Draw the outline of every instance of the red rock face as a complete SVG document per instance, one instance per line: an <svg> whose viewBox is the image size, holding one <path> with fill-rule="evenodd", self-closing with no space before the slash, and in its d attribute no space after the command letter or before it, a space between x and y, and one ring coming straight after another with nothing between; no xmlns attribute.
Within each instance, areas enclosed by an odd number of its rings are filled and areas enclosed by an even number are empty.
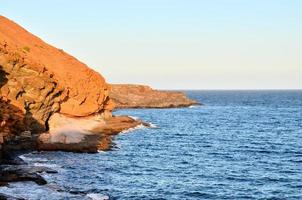
<svg viewBox="0 0 302 200"><path fill-rule="evenodd" d="M181 92L161 91L152 89L148 86L141 85L125 84L111 84L112 89L110 93L110 97L115 103L117 108L164 108L183 107L200 104L197 101L187 98L185 94Z"/></svg>
<svg viewBox="0 0 302 200"><path fill-rule="evenodd" d="M0 16L0 160L1 158L1 152L6 152L15 149L30 148L44 150L60 150L82 152L95 152L100 149L104 150L110 148L110 139L112 134L116 134L121 131L145 123L126 117L112 117L111 112L113 108L113 103L109 97L110 86L107 84L102 76L62 50L56 48L44 42L15 23L4 17Z"/></svg>
<svg viewBox="0 0 302 200"><path fill-rule="evenodd" d="M35 119L42 123L46 121L52 113L58 112L72 116L86 116L97 113L102 113L109 116L113 107L108 95L110 87L107 84L102 76L62 50L56 48L44 42L21 27L12 21L0 15L0 49L1 95L9 99L13 105L18 107L26 113L33 115Z"/></svg>

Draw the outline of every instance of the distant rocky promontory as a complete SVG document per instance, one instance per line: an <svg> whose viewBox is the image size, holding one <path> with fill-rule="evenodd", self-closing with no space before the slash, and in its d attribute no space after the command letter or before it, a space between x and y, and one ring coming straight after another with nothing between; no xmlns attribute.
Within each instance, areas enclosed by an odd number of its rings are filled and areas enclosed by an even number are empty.
<svg viewBox="0 0 302 200"><path fill-rule="evenodd" d="M155 90L148 86L143 85L127 84L111 84L111 90L109 94L110 97L116 105L115 104L116 108L166 108L187 107L193 105L197 105L200 104L196 101L188 98L183 92L167 91Z"/></svg>

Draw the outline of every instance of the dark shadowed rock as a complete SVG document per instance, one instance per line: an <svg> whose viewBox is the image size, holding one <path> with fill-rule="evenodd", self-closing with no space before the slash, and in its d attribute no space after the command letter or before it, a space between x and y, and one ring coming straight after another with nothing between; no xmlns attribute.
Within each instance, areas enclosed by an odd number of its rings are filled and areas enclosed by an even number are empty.
<svg viewBox="0 0 302 200"><path fill-rule="evenodd" d="M43 169L41 168L35 169L35 167L30 166L32 167L16 166L1 166L0 169L0 185L5 185L10 182L28 181L32 181L38 184L39 185L43 185L47 184L46 180L40 175L38 173L44 172L44 170L48 171L52 173L55 173L55 171L48 169Z"/></svg>
<svg viewBox="0 0 302 200"><path fill-rule="evenodd" d="M9 195L3 194L0 193L0 200L26 200L23 198L14 197Z"/></svg>

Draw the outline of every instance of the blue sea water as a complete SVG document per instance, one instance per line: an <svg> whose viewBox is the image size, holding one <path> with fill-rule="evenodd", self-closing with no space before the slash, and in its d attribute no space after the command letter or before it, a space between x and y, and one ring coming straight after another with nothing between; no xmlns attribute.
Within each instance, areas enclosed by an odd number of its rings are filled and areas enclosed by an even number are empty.
<svg viewBox="0 0 302 200"><path fill-rule="evenodd" d="M134 116L154 124L155 128L142 128L118 135L114 140L115 145L112 150L95 154L81 154L58 152L34 152L23 156L29 163L37 165L46 165L58 170L58 174L43 174L50 184L43 186L38 186L32 183L15 183L8 187L0 187L0 192L30 199L91 199L119 199L123 200L160 199L164 200L197 199L302 199L302 91L185 91L190 97L203 103L203 106L195 106L188 108L162 109L129 109L115 111L116 115L124 114Z"/></svg>

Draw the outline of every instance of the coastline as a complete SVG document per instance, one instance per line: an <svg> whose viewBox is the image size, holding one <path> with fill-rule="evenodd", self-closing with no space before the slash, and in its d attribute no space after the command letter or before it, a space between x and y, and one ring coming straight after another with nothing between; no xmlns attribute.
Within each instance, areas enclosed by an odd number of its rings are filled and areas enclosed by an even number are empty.
<svg viewBox="0 0 302 200"><path fill-rule="evenodd" d="M38 185L42 186L48 184L47 180L43 176L43 174L50 174L48 175L59 173L58 171L50 167L44 166L29 165L23 157L23 155L30 153L35 151L23 150L13 151L5 154L5 156L0 161L0 187L7 186L11 183L18 182L26 182L30 181ZM143 128L150 128L151 124L142 121L131 117L124 116L120 116L111 123L118 126L97 127L94 131L99 133L100 129L107 131L102 132L103 136L100 143L101 147L95 149L97 150L89 151L83 151L82 146L78 151L74 148L70 149L70 152L79 153L97 153L110 150L112 148L112 144L113 136L119 134L130 134L132 131ZM56 147L52 147L43 149L42 151L58 151L62 150L68 153L68 148L65 147L61 149ZM23 199L19 198L0 193L0 199L14 200L15 199ZM92 195L87 192L86 196L92 199L100 197L99 194ZM132 121L131 125L130 126L129 121ZM36 149L39 153L40 149ZM124 121L124 124L119 123ZM81 144L77 143L76 146Z"/></svg>
<svg viewBox="0 0 302 200"><path fill-rule="evenodd" d="M108 150L112 147L112 140L115 135L128 132L139 126L150 127L153 125L127 116L115 116L111 114L114 109L125 108L171 108L186 107L198 104L198 102L187 98L184 93L178 92L158 91L147 86L135 85L112 85L107 83L103 76L72 56L59 49L50 45L7 18L0 16L0 169L0 186L6 185L11 182L32 181L40 185L48 184L40 173L58 173L48 168L29 166L17 156L22 152L31 151L64 151L82 153L95 153ZM0 198L12 198L10 197L0 196ZM17 36L18 40L11 39Z"/></svg>

